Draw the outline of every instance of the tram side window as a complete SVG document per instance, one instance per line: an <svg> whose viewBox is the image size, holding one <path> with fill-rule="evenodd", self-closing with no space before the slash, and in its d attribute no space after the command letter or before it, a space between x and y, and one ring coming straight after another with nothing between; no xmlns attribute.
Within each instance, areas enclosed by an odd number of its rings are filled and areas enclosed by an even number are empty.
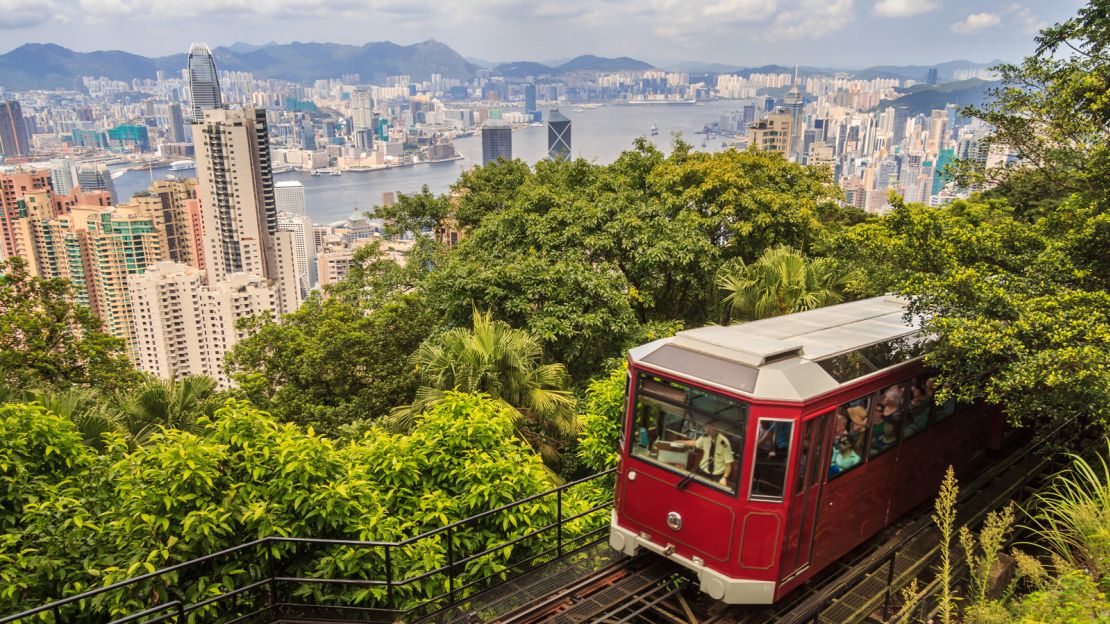
<svg viewBox="0 0 1110 624"><path fill-rule="evenodd" d="M872 405L874 401L872 394L840 405L837 410L836 422L833 434L834 440L829 469L829 478L832 479L853 469L861 464L865 449Z"/></svg>
<svg viewBox="0 0 1110 624"><path fill-rule="evenodd" d="M936 376L929 376L925 383L930 397L933 404L933 418L934 422L938 422L947 419L955 413L957 405L955 399L951 398L943 402L938 402L935 397L936 385Z"/></svg>
<svg viewBox="0 0 1110 624"><path fill-rule="evenodd" d="M871 418L871 436L869 456L873 457L893 448L899 443L900 430L906 417L909 394L908 383L903 382L889 386L880 390Z"/></svg>
<svg viewBox="0 0 1110 624"><path fill-rule="evenodd" d="M743 438L749 406L733 399L657 377L641 378L636 395L633 429L632 455L664 466L704 483L736 493L739 478L740 459L744 448Z"/></svg>
<svg viewBox="0 0 1110 624"><path fill-rule="evenodd" d="M909 398L908 415L903 428L903 439L908 439L925 430L928 426L930 410L933 402L933 389L931 379L926 375L920 375L911 381Z"/></svg>
<svg viewBox="0 0 1110 624"><path fill-rule="evenodd" d="M790 456L790 445L793 434L793 423L785 420L759 419L759 438L753 472L750 498L765 500L782 500L786 486L786 477Z"/></svg>

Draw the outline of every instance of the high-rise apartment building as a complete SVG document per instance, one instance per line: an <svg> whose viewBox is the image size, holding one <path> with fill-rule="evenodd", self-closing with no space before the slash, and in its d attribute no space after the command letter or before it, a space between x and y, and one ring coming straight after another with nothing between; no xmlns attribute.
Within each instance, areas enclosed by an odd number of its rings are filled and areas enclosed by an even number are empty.
<svg viewBox="0 0 1110 624"><path fill-rule="evenodd" d="M210 109L218 109L222 107L222 101L218 76L214 61L211 52L205 43L193 43L189 50L186 69L191 99L192 117L195 122L203 120L203 111Z"/></svg>
<svg viewBox="0 0 1110 624"><path fill-rule="evenodd" d="M762 151L772 151L788 156L793 135L793 116L791 112L780 109L749 126L748 133L749 144Z"/></svg>
<svg viewBox="0 0 1110 624"><path fill-rule="evenodd" d="M110 171L106 165L101 163L80 163L77 167L77 182L81 192L86 193L97 191L105 191L109 193L112 199L113 204L118 201Z"/></svg>
<svg viewBox="0 0 1110 624"><path fill-rule="evenodd" d="M548 158L552 160L569 160L571 156L571 120L556 109L551 109L548 116Z"/></svg>
<svg viewBox="0 0 1110 624"><path fill-rule="evenodd" d="M483 165L487 165L501 159L512 161L512 127L507 123L500 120L489 120L482 126L481 133Z"/></svg>
<svg viewBox="0 0 1110 624"><path fill-rule="evenodd" d="M11 157L18 156L26 156L31 153L30 138L25 121L19 101L12 101L0 101L0 155Z"/></svg>
<svg viewBox="0 0 1110 624"><path fill-rule="evenodd" d="M278 210L278 230L280 236L288 236L292 244L293 261L295 268L295 277L299 290L301 302L307 297L312 285L311 282L310 263L314 254L314 244L312 232L312 225L306 215Z"/></svg>
<svg viewBox="0 0 1110 624"><path fill-rule="evenodd" d="M279 310L283 313L294 311L300 302L291 232L278 232L276 202L265 110L248 108L235 110L221 109L205 110L202 122L193 124L199 199L202 210L205 264L210 285L216 284L232 274L242 272L272 280L277 286Z"/></svg>
<svg viewBox="0 0 1110 624"><path fill-rule="evenodd" d="M189 375L207 375L215 378L223 388L231 385L222 364L226 352L248 334L236 326L239 319L278 311L277 297L272 286L264 278L237 272L215 285L205 285L203 273L194 267L172 262L163 262L150 266L143 274L130 277L129 291L135 328L134 332L135 358L140 369L163 378L176 379Z"/></svg>
<svg viewBox="0 0 1110 624"><path fill-rule="evenodd" d="M20 201L26 194L36 191L50 189L50 175L45 171L24 172L18 171L10 174L0 174L0 258L6 259L20 255L16 241L15 223L22 215L24 208Z"/></svg>
<svg viewBox="0 0 1110 624"><path fill-rule="evenodd" d="M374 127L373 104L371 93L369 89L360 88L352 91L350 100L352 124L355 131L371 129Z"/></svg>
<svg viewBox="0 0 1110 624"><path fill-rule="evenodd" d="M68 195L74 191L77 187L76 170L74 163L68 158L55 158L50 161L50 171L52 186L55 192L60 195Z"/></svg>
<svg viewBox="0 0 1110 624"><path fill-rule="evenodd" d="M147 192L135 194L132 203L146 206L159 216L164 228L167 248L167 259L199 268L203 267L203 247L201 233L195 230L194 217L193 211L199 208L197 201L197 182L194 178L184 180L159 180L152 183Z"/></svg>

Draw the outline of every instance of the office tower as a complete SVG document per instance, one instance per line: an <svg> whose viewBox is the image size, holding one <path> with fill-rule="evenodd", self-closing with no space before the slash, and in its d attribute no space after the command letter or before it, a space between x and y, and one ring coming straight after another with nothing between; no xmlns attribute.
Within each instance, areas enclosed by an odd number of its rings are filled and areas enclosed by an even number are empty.
<svg viewBox="0 0 1110 624"><path fill-rule="evenodd" d="M569 160L571 156L571 120L556 109L551 109L548 116L548 158L552 160Z"/></svg>
<svg viewBox="0 0 1110 624"><path fill-rule="evenodd" d="M204 241L204 258L210 286L235 273L242 272L272 280L277 286L279 310L283 313L293 312L300 300L293 257L293 244L288 232L278 235L277 212L265 109L205 110L202 121L192 126L197 159L198 195L202 209Z"/></svg>
<svg viewBox="0 0 1110 624"><path fill-rule="evenodd" d="M306 204L304 187L302 183L298 181L281 181L274 184L276 210L307 217Z"/></svg>
<svg viewBox="0 0 1110 624"><path fill-rule="evenodd" d="M893 111L892 140L891 146L895 146L901 143L905 139L906 126L909 116L909 108L904 106L894 106Z"/></svg>
<svg viewBox="0 0 1110 624"><path fill-rule="evenodd" d="M111 173L106 165L99 163L80 163L77 167L77 182L81 192L86 193L96 191L105 191L109 193L114 204L117 200Z"/></svg>
<svg viewBox="0 0 1110 624"><path fill-rule="evenodd" d="M535 84L526 84L524 87L524 112L527 114L533 113L538 110L537 107L536 88Z"/></svg>
<svg viewBox="0 0 1110 624"><path fill-rule="evenodd" d="M483 165L487 165L501 159L512 161L512 128L508 123L497 120L486 121L481 130ZM568 130L568 141L569 139L569 128Z"/></svg>
<svg viewBox="0 0 1110 624"><path fill-rule="evenodd" d="M0 101L0 155L9 157L29 155L31 151L29 134L19 101Z"/></svg>
<svg viewBox="0 0 1110 624"><path fill-rule="evenodd" d="M205 285L203 272L194 267L166 261L149 266L143 274L131 276L128 288L135 328L135 361L140 370L168 379L177 379L189 375L206 375L215 378L221 387L228 387L230 383L223 366L223 359L228 350L248 334L236 327L239 319L270 312L277 313L277 298L273 288L261 277L238 273L230 275L227 280L211 286Z"/></svg>
<svg viewBox="0 0 1110 624"><path fill-rule="evenodd" d="M361 130L372 129L374 122L372 97L369 89L360 88L352 91L350 100L352 124L356 131Z"/></svg>
<svg viewBox="0 0 1110 624"><path fill-rule="evenodd" d="M791 144L793 116L790 112L781 109L750 125L748 131L748 143L761 151L778 152L788 157Z"/></svg>
<svg viewBox="0 0 1110 624"><path fill-rule="evenodd" d="M190 202L197 200L197 182L194 178L185 180L161 180L153 182L146 193L137 193L131 203L146 206L158 216L164 228L167 247L167 259L200 268L203 246L196 244L200 233L194 231L193 216L190 210Z"/></svg>
<svg viewBox="0 0 1110 624"><path fill-rule="evenodd" d="M803 131L802 116L804 108L803 97L798 86L797 69L796 71L793 84L784 98L783 109L790 114L791 118L789 141L785 153L788 159L799 161L801 156L804 152L803 147Z"/></svg>
<svg viewBox="0 0 1110 624"><path fill-rule="evenodd" d="M303 214L278 210L278 230L280 235L289 234L292 244L293 261L296 273L295 277L300 293L300 297L302 301L307 297L311 287L310 261L314 253L314 243L312 231L312 225L308 218Z"/></svg>
<svg viewBox="0 0 1110 624"><path fill-rule="evenodd" d="M191 98L193 121L198 122L202 120L204 110L222 108L222 102L218 76L211 52L205 43L195 43L190 46L186 68Z"/></svg>
<svg viewBox="0 0 1110 624"><path fill-rule="evenodd" d="M69 195L72 191L78 187L77 182L74 163L68 158L55 158L50 161L50 173L52 186L56 194L61 195Z"/></svg>
<svg viewBox="0 0 1110 624"><path fill-rule="evenodd" d="M926 82L927 85L936 85L938 82L938 68L930 68L927 73Z"/></svg>
<svg viewBox="0 0 1110 624"><path fill-rule="evenodd" d="M178 103L171 103L167 105L167 134L169 142L178 143L184 143L189 141L190 139L186 132L181 107Z"/></svg>

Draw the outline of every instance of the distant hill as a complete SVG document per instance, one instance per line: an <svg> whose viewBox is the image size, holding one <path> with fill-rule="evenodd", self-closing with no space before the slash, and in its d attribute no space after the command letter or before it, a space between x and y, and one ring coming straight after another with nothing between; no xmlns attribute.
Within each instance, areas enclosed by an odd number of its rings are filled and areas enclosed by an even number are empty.
<svg viewBox="0 0 1110 624"><path fill-rule="evenodd" d="M268 44L263 46L244 44L216 48L213 52L218 68L227 71L249 71L259 78L275 78L305 83L316 79L337 78L344 74L359 74L365 81L377 76L408 74L416 80L427 80L434 72L449 78L471 79L477 68L448 46L433 40L404 46L388 42L373 42L361 46L321 43ZM10 89L51 88L75 88L83 76L105 76L116 80L153 79L157 70L175 73L184 68L187 55L179 54L154 59L119 51L76 52L54 44L26 44L0 56L0 84Z"/></svg>
<svg viewBox="0 0 1110 624"><path fill-rule="evenodd" d="M878 66L851 72L855 78L866 80L881 78L910 79L924 81L930 68L936 68L938 72L938 80L943 81L951 81L955 79L955 73L960 70L973 69L985 69L1003 63L999 60L984 63L980 63L964 60L956 60L932 65Z"/></svg>
<svg viewBox="0 0 1110 624"><path fill-rule="evenodd" d="M892 100L883 100L874 110L879 111L892 106L905 106L909 108L910 115L925 114L932 110L940 109L950 102L960 106L981 105L990 101L987 90L999 86L1001 82L973 79L930 86L921 84L898 90L903 93L902 97Z"/></svg>
<svg viewBox="0 0 1110 624"><path fill-rule="evenodd" d="M557 73L565 73L579 71L641 71L655 69L651 64L627 57L609 58L600 57L593 55L581 55L554 68Z"/></svg>
<svg viewBox="0 0 1110 624"><path fill-rule="evenodd" d="M553 73L553 68L541 63L525 61L517 61L515 62L503 63L498 65L493 68L494 72L499 75L512 78L524 78L528 76L536 76L549 75Z"/></svg>

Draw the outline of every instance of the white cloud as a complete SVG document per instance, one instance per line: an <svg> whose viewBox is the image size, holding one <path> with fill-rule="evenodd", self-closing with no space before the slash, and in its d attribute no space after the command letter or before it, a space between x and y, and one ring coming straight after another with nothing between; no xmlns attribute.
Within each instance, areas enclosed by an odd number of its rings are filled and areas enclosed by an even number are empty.
<svg viewBox="0 0 1110 624"><path fill-rule="evenodd" d="M1007 13L1013 15L1016 20L1020 23L1024 32L1028 34L1036 34L1048 25L1046 22L1038 18L1026 7L1015 3L1010 5L1006 9Z"/></svg>
<svg viewBox="0 0 1110 624"><path fill-rule="evenodd" d="M767 18L774 14L778 7L778 0L717 0L701 8L701 14L706 17L723 19L727 21L759 21Z"/></svg>
<svg viewBox="0 0 1110 624"><path fill-rule="evenodd" d="M62 15L62 8L53 0L0 0L0 29L15 29L36 26L53 20L58 16Z"/></svg>
<svg viewBox="0 0 1110 624"><path fill-rule="evenodd" d="M767 33L766 38L773 41L812 38L817 38L845 28L854 20L853 0L801 0L795 7L778 14Z"/></svg>
<svg viewBox="0 0 1110 624"><path fill-rule="evenodd" d="M951 25L951 31L960 34L973 34L998 25L1001 21L1001 16L997 14L983 12L969 15L963 20L955 23Z"/></svg>
<svg viewBox="0 0 1110 624"><path fill-rule="evenodd" d="M873 12L882 17L899 18L917 15L932 11L940 7L940 3L933 0L880 0L873 6Z"/></svg>

